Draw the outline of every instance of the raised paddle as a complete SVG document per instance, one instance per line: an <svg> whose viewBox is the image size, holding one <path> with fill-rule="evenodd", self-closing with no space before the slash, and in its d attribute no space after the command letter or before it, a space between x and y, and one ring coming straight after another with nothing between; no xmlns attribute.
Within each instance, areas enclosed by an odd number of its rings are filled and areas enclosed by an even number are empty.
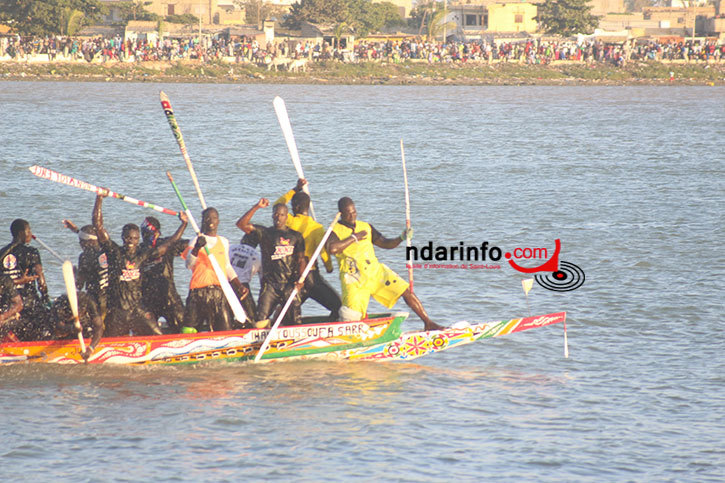
<svg viewBox="0 0 725 483"><path fill-rule="evenodd" d="M410 203L408 182L406 164L403 140L401 137L400 143L402 163L404 179L405 198L406 208L406 230L410 230L411 226L410 213ZM413 268L411 263L407 259L406 262L409 278L410 291L413 292ZM406 236L406 245L409 249L411 245L411 241L410 237ZM410 249L405 252L408 253Z"/></svg>
<svg viewBox="0 0 725 483"><path fill-rule="evenodd" d="M180 150L189 171L200 201L202 208L206 210L207 206L203 195L192 163L185 144L184 140L177 122L175 118L174 112L167 95L161 90L160 97L161 105L163 109Z"/></svg>
<svg viewBox="0 0 725 483"><path fill-rule="evenodd" d="M280 97L276 96L273 101L273 105L281 128L293 163L299 179L305 178L302 167L297 147L292 129L284 100ZM310 213L314 219L316 219L312 203L310 202ZM307 183L303 188L303 191L309 195L310 193Z"/></svg>
<svg viewBox="0 0 725 483"><path fill-rule="evenodd" d="M269 345L273 333L277 329L290 306L294 298L298 294L298 289L295 287L286 302L279 314L274 324L270 329L254 360L255 363L259 362ZM314 265L341 214L342 213L338 212L326 232L309 261L305 269L299 279L298 283L303 283L306 277Z"/></svg>
<svg viewBox="0 0 725 483"><path fill-rule="evenodd" d="M74 319L74 325L78 333L78 338L82 353L85 353L86 348L82 333L82 329L79 318L78 302L73 267L72 263L68 260L63 262L62 271L64 280L66 287L68 300Z"/></svg>
<svg viewBox="0 0 725 483"><path fill-rule="evenodd" d="M97 194L101 194L107 191L109 197L115 198L139 206L150 208L156 211L174 216L178 216L178 212L156 205L143 201L138 200L91 184L59 173L52 170L35 165L28 169L36 176L52 181L92 192Z"/></svg>
<svg viewBox="0 0 725 483"><path fill-rule="evenodd" d="M207 246L204 247L205 252L219 281L224 294L233 312L235 319L243 323L246 319L246 315L239 300L230 284L224 272L213 255L211 255ZM181 204L197 236L203 236L193 216L187 206L178 188L173 179L172 175L167 171L166 173ZM210 330L213 331L213 327L210 326Z"/></svg>

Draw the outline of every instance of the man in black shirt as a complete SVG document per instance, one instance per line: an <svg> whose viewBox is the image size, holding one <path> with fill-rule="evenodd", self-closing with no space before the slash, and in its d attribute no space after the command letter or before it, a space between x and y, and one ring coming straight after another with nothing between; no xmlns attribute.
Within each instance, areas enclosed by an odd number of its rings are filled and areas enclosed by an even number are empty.
<svg viewBox="0 0 725 483"><path fill-rule="evenodd" d="M144 306L153 313L156 318L164 317L170 329L175 333L180 331L183 320L184 306L175 286L174 279L174 257L182 255L190 240L182 239L173 243L164 255L147 260L142 267L142 289ZM161 238L160 223L154 216L148 216L141 225L142 242L139 249L143 251L151 250L165 243L169 238Z"/></svg>
<svg viewBox="0 0 725 483"><path fill-rule="evenodd" d="M92 338L90 343L86 348L85 352L81 354L86 361L94 351L101 339L104 332L104 325L98 308L93 298L84 292L80 291L77 294L78 310L79 320L84 338ZM70 306L67 295L62 295L55 300L51 309L51 313L56 324L55 338L60 339L65 339L77 337L77 330L75 326L75 321Z"/></svg>
<svg viewBox="0 0 725 483"><path fill-rule="evenodd" d="M95 228L91 225L85 225L80 230L69 220L63 220L64 225L79 236L79 243L83 251L79 256L76 274L76 285L79 290L85 289L97 304L102 320L107 312L107 299L109 270L107 253L100 248Z"/></svg>
<svg viewBox="0 0 725 483"><path fill-rule="evenodd" d="M274 225L270 227L251 224L251 220L255 212L260 208L265 208L269 206L269 201L263 198L238 220L237 227L249 234L254 233L258 238L261 250L263 280L257 306L257 321L263 326L277 304L284 305L295 287L300 291L302 287L298 280L305 267L305 245L302 235L286 226L288 210L286 205L279 203L274 206L272 218ZM285 325L301 324L300 307L300 298L299 293L292 303L283 321Z"/></svg>
<svg viewBox="0 0 725 483"><path fill-rule="evenodd" d="M26 341L48 339L52 334L47 307L50 303L42 265L40 255L37 249L28 245L33 237L29 223L22 219L15 219L11 225L12 242L0 251L1 261L0 273L8 276L13 279L15 287L23 302L23 309L20 314L22 321L13 331L20 340Z"/></svg>
<svg viewBox="0 0 725 483"><path fill-rule="evenodd" d="M153 314L144 307L142 301L142 291L141 268L146 261L164 255L173 244L180 239L187 225L187 216L181 211L179 217L182 222L176 233L164 243L152 249L143 251L139 250L140 232L136 224L125 224L122 230L123 245L120 246L111 240L103 225L102 208L102 199L108 195L104 193L97 196L93 213L93 224L98 236L101 247L108 253L110 270L108 304L109 312L106 321L106 336L127 336L132 330L135 335L161 335L162 333Z"/></svg>

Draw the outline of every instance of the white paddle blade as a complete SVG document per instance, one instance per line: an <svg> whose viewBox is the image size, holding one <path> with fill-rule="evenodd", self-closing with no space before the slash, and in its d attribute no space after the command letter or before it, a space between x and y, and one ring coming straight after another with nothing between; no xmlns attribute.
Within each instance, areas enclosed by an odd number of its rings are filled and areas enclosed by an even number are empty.
<svg viewBox="0 0 725 483"><path fill-rule="evenodd" d="M62 268L63 276L65 282L67 294L71 310L74 318L78 319L78 304L75 280L72 263L67 259L63 264Z"/></svg>
<svg viewBox="0 0 725 483"><path fill-rule="evenodd" d="M75 280L72 263L68 260L63 262L62 269L63 275L70 307L75 321L75 326L78 331L78 337L82 353L85 352L86 348L84 340L81 331L82 329L80 324L79 315L77 294Z"/></svg>
<svg viewBox="0 0 725 483"><path fill-rule="evenodd" d="M276 96L273 101L273 105L289 151L294 166L299 179L305 178L299 154L294 136L288 114L284 100L280 97ZM311 201L310 206L310 213L315 220L316 218L313 206ZM309 187L305 185L302 190L307 194L310 195Z"/></svg>
<svg viewBox="0 0 725 483"><path fill-rule="evenodd" d="M273 105L281 128L289 151L294 165L299 178L304 178L300 159L292 129L284 100L280 97L276 96L273 101Z"/></svg>

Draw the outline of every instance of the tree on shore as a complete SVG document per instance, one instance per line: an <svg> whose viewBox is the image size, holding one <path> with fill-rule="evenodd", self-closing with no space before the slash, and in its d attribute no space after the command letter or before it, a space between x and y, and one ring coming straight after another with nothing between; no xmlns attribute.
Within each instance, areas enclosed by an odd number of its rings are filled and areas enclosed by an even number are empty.
<svg viewBox="0 0 725 483"><path fill-rule="evenodd" d="M149 0L129 0L120 2L116 5L120 8L125 23L138 20L141 21L159 21L160 19L159 15L153 13L146 10L146 7L150 6L153 2Z"/></svg>
<svg viewBox="0 0 725 483"><path fill-rule="evenodd" d="M105 11L105 7L96 0L0 0L0 22L4 23L22 35L67 35L71 30L75 31L98 20Z"/></svg>
<svg viewBox="0 0 725 483"><path fill-rule="evenodd" d="M282 18L286 12L285 6L268 3L263 0L234 0L234 3L238 6L244 9L246 23L250 24L261 25L264 20L269 19L273 17Z"/></svg>
<svg viewBox="0 0 725 483"><path fill-rule="evenodd" d="M344 23L354 30L356 36L363 37L369 33L378 31L384 27L398 24L402 22L395 6L389 2L373 3L369 0L299 0L291 6L290 12L284 24L286 27L296 29L304 21L316 24L327 24L338 25Z"/></svg>
<svg viewBox="0 0 725 483"><path fill-rule="evenodd" d="M534 19L539 23L540 27L545 33L566 36L573 35L579 33L592 33L599 24L600 17L591 13L593 7L588 2L588 0L548 0L538 6L538 14Z"/></svg>
<svg viewBox="0 0 725 483"><path fill-rule="evenodd" d="M430 1L426 3L421 3L411 11L411 17L408 21L409 26L417 27L419 36L424 30L428 41L434 40L445 31L453 31L456 27L456 22L444 22L449 12L443 2Z"/></svg>

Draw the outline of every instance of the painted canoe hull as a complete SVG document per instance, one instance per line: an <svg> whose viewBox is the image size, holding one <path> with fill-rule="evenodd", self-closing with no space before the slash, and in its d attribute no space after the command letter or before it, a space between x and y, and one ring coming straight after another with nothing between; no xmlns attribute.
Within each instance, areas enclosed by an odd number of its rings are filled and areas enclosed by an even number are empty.
<svg viewBox="0 0 725 483"><path fill-rule="evenodd" d="M185 364L213 360L238 361L253 359L268 333L269 329L244 329L231 331L132 337L103 338L87 362L93 364ZM401 323L409 316L407 312L392 313L352 322L319 322L277 329L270 345L263 355L262 361L284 358L306 358L314 356L323 356L328 353L374 345L397 339L401 334ZM17 362L71 364L83 363L78 340L74 339L0 344L0 364Z"/></svg>
<svg viewBox="0 0 725 483"><path fill-rule="evenodd" d="M341 359L352 360L381 361L409 361L430 354L475 342L482 339L492 338L558 323L564 322L566 318L565 312L544 315L469 325L456 326L439 331L426 332L422 331L404 333L396 340L372 346L357 348L341 351L339 355Z"/></svg>
<svg viewBox="0 0 725 483"><path fill-rule="evenodd" d="M407 312L380 315L354 322L315 323L279 328L261 361L317 359L363 361L409 361L423 356L486 339L563 322L567 319L565 312L469 325L458 324L440 331L418 331L402 333L401 324L409 317ZM253 359L267 334L268 329L247 329L234 331L140 337L104 338L88 361L92 364L188 364L212 360L243 361ZM43 363L76 364L83 363L78 340L10 343L0 345L0 363Z"/></svg>

